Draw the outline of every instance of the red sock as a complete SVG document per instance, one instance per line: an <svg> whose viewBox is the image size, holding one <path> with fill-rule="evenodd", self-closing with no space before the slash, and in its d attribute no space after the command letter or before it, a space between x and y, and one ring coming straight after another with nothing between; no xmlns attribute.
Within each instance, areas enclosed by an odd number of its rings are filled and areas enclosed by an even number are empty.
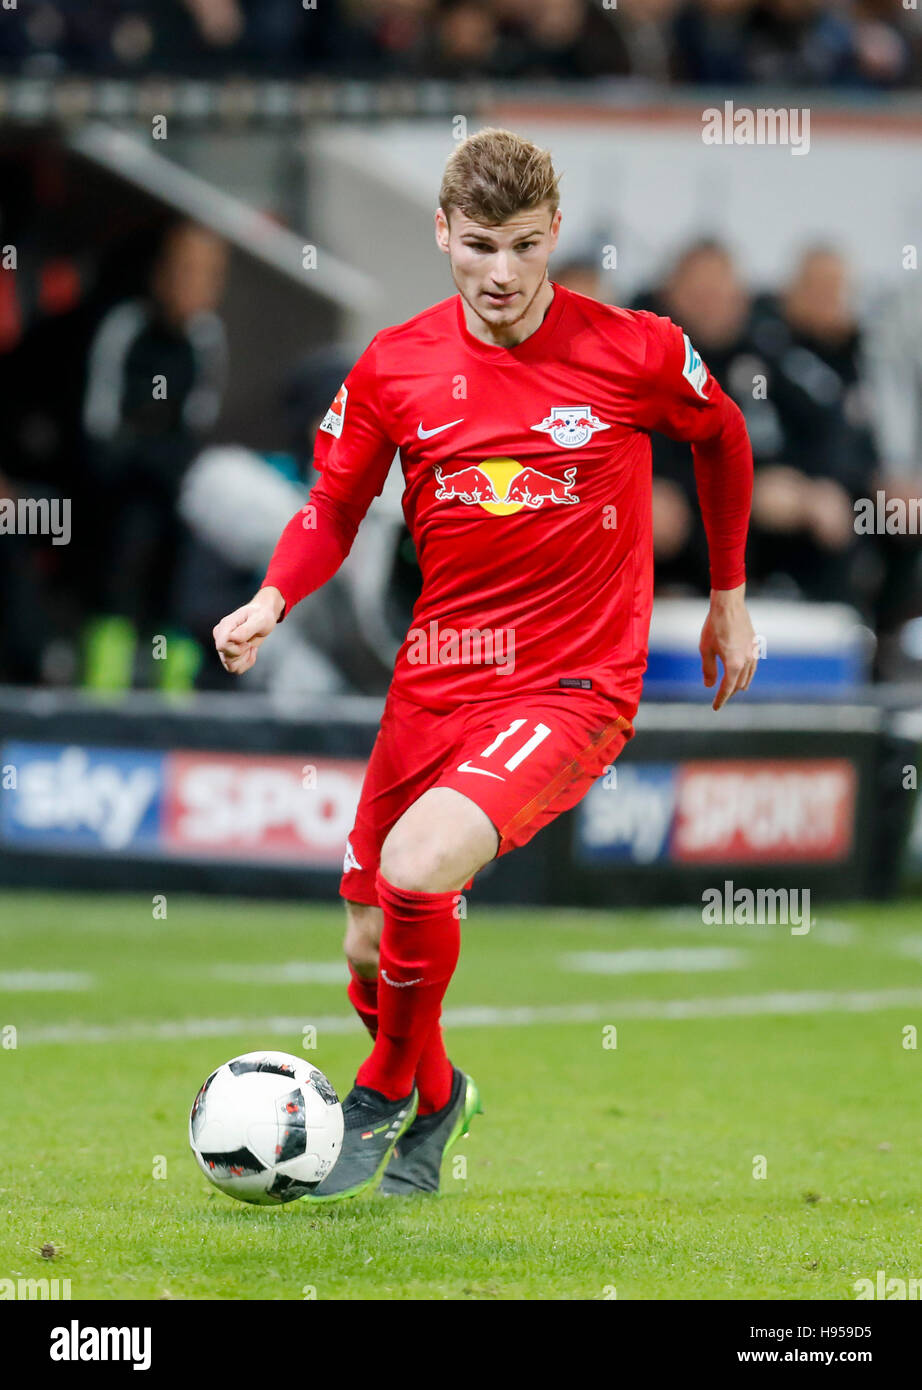
<svg viewBox="0 0 922 1390"><path fill-rule="evenodd" d="M438 1021L427 1038L417 1067L416 1083L419 1094L419 1114L428 1114L442 1109L450 1100L453 1078L453 1068L445 1050L440 1021ZM377 979L360 976L349 962L351 978L347 990L349 999L372 1038L376 1037L378 1026L377 991Z"/></svg>
<svg viewBox="0 0 922 1390"><path fill-rule="evenodd" d="M358 974L350 962L348 964L351 978L347 987L347 995L362 1022L373 1039L376 1035L378 1024L377 999L377 978L366 978Z"/></svg>
<svg viewBox="0 0 922 1390"><path fill-rule="evenodd" d="M427 1114L442 1109L450 1099L453 1081L453 1068L445 1049L440 1022L436 1022L426 1041L417 1066L416 1083L419 1094L418 1114Z"/></svg>
<svg viewBox="0 0 922 1390"><path fill-rule="evenodd" d="M376 886L384 917L379 957L378 1001L378 1030L372 1053L357 1073L356 1084L368 1086L397 1101L411 1092L419 1063L429 1037L438 1024L442 1000L457 963L460 947L460 923L455 911L457 892L427 893L396 888L377 871Z"/></svg>

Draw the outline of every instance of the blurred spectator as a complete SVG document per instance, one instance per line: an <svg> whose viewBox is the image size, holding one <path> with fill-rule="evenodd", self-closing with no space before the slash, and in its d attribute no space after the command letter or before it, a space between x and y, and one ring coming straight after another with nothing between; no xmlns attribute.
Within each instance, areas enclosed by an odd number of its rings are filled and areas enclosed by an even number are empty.
<svg viewBox="0 0 922 1390"><path fill-rule="evenodd" d="M334 18L329 27L336 44L328 43L328 56L324 67L334 73L347 73L369 78L403 72L416 73L430 57L434 40L436 0L344 0L338 20ZM312 29L308 38L312 47L315 41Z"/></svg>
<svg viewBox="0 0 922 1390"><path fill-rule="evenodd" d="M862 339L847 262L835 248L818 244L803 252L793 275L778 300L765 295L757 307L755 337L761 348L772 356L780 370L772 392L786 412L791 439L786 451L788 460L807 473L813 469L838 478L851 495L857 496L868 484L876 462L866 389L862 376Z"/></svg>
<svg viewBox="0 0 922 1390"><path fill-rule="evenodd" d="M694 0L685 4L676 21L675 31L678 50L681 55L681 75L684 80L705 84L742 83L748 77L748 44L751 14L758 0Z"/></svg>
<svg viewBox="0 0 922 1390"><path fill-rule="evenodd" d="M545 0L527 10L520 42L522 53L515 75L577 79L609 75L636 75L667 82L672 75L670 31L667 23L676 7L675 0L624 0L615 8L587 5L581 0Z"/></svg>
<svg viewBox="0 0 922 1390"><path fill-rule="evenodd" d="M550 270L550 278L556 283L577 293L585 295L601 303L612 303L612 274L602 270L598 261L586 256L563 261L558 264L553 264Z"/></svg>
<svg viewBox="0 0 922 1390"><path fill-rule="evenodd" d="M87 653L87 683L102 686L130 684L137 633L162 632L170 619L171 593L180 535L175 503L184 472L218 418L226 373L226 336L217 311L223 292L227 263L226 245L210 232L189 222L169 227L153 266L147 297L120 302L105 315L94 334L89 350L82 413L88 479L96 544L96 599L104 615L90 630Z"/></svg>
<svg viewBox="0 0 922 1390"><path fill-rule="evenodd" d="M874 494L879 487L889 500L913 503L922 496L922 294L914 278L919 272L911 272L906 286L882 304L872 319L867 332L866 362L872 423L880 462L879 472L874 481ZM883 639L883 659L887 661L889 640L905 620L922 614L922 543L918 534L882 534L876 539L885 572L877 604L877 627Z"/></svg>
<svg viewBox="0 0 922 1390"><path fill-rule="evenodd" d="M658 82L667 82L678 77L681 71L674 21L682 0L622 0L616 12L618 17L617 31L622 47L623 59L621 65L610 70Z"/></svg>
<svg viewBox="0 0 922 1390"><path fill-rule="evenodd" d="M761 0L750 13L746 78L752 81L788 85L833 85L854 79L856 71L854 32L846 17L822 0Z"/></svg>
<svg viewBox="0 0 922 1390"><path fill-rule="evenodd" d="M707 239L685 250L661 291L638 304L666 314L683 327L717 379L743 409L752 442L756 470L748 568L752 584L820 599L838 599L865 606L864 579L855 569L856 541L852 503L867 485L875 459L858 374L860 340L850 302L844 265L834 251L817 247L806 254L780 301L764 299L754 306L727 249ZM654 541L661 587L707 588L706 552L686 447L656 436L654 440Z"/></svg>
<svg viewBox="0 0 922 1390"><path fill-rule="evenodd" d="M53 154L32 163L17 157L15 150L0 165L0 435L0 503L57 496L56 478L42 449L51 441L40 429L32 435L33 452L22 447L21 404L26 391L24 345L34 333L70 314L83 294L83 267L57 238L58 215L65 194L59 163ZM55 626L46 601L46 592L65 564L66 546L53 546L48 537L18 533L0 534L0 681L38 683L46 675L45 656L55 636Z"/></svg>
<svg viewBox="0 0 922 1390"><path fill-rule="evenodd" d="M676 21L676 39L683 61L682 76L687 80L703 83L762 83L774 85L826 86L841 85L888 87L906 82L910 77L911 51L900 11L887 0L855 0L855 4L839 5L820 0L690 0Z"/></svg>
<svg viewBox="0 0 922 1390"><path fill-rule="evenodd" d="M193 462L184 477L178 501L179 515L189 533L181 554L177 588L177 613L186 629L209 654L196 684L201 688L232 688L224 670L211 658L209 638L217 617L249 601L260 582L280 533L306 500L306 490L284 475L277 461L238 445L208 446ZM280 639L261 673L247 687L316 693L342 693L349 688L344 676L312 637L328 635L315 632L326 615L337 584L335 576L319 594L307 597L279 629Z"/></svg>
<svg viewBox="0 0 922 1390"><path fill-rule="evenodd" d="M36 0L17 22L0 24L0 67L49 77L68 71L93 73L184 72L215 76L243 71L274 76L322 71L325 75L373 78L401 74L549 79L631 76L657 82L744 83L893 87L918 82L922 42L918 13L888 0L623 0L608 6L597 0L321 0L311 8L292 0L136 0Z"/></svg>
<svg viewBox="0 0 922 1390"><path fill-rule="evenodd" d="M743 408L755 450L760 426L763 435L767 431L760 417L765 403L752 400L751 383L755 365L748 329L751 302L728 251L717 241L703 239L683 251L661 288L640 296L633 306L669 316L686 331L714 375ZM654 545L659 592L709 592L707 544L698 506L689 447L660 435L653 435L653 489Z"/></svg>
<svg viewBox="0 0 922 1390"><path fill-rule="evenodd" d="M48 77L69 71L97 74L174 71L218 76L227 71L263 71L270 75L310 70L336 60L341 6L333 0L310 9L291 0L159 0L92 0L43 0L25 9L21 22L0 24L0 66Z"/></svg>
<svg viewBox="0 0 922 1390"><path fill-rule="evenodd" d="M499 33L495 15L486 0L449 0L440 10L437 25L437 45L432 57L432 71L438 76L466 77L474 75L494 73L498 64L499 44Z"/></svg>
<svg viewBox="0 0 922 1390"><path fill-rule="evenodd" d="M907 274L907 284L885 300L871 320L867 333L866 362L869 381L872 420L880 458L881 476L895 493L918 495L922 482L922 292L915 280L918 271Z"/></svg>
<svg viewBox="0 0 922 1390"><path fill-rule="evenodd" d="M239 446L208 447L197 456L183 477L177 507L185 528L177 571L176 610L182 625L209 653L197 680L198 688L238 688L211 656L211 634L216 617L248 602L262 578L279 535L295 512L304 504L316 476L312 462L313 442L322 417L352 363L341 349L314 354L300 366L287 385L282 406L290 428L291 452L287 456L266 456ZM336 630L336 615L343 611L342 575L336 575L319 592L305 599L280 627L278 648L250 688L321 693L344 692L352 687L326 651Z"/></svg>
<svg viewBox="0 0 922 1390"><path fill-rule="evenodd" d="M291 434L289 455L265 455L237 446L208 447L195 459L184 477L178 507L187 530L179 567L178 612L184 628L208 648L216 617L247 602L260 582L280 533L305 502L318 475L313 465L314 443L322 418L360 351L340 347L317 350L302 361L287 382L282 403ZM413 551L403 553L408 536L402 512L402 474L395 463L382 496L374 500L341 570L320 590L303 600L280 627L278 644L269 655L264 669L246 689L265 688L274 693L385 693L392 662L405 633L422 582ZM241 688L212 657L204 663L197 681L199 688Z"/></svg>
<svg viewBox="0 0 922 1390"><path fill-rule="evenodd" d="M890 87L902 85L911 79L912 49L908 26L911 6L902 5L902 17L891 0L856 0L854 38L856 67L861 78L870 86ZM897 26L901 17L907 27L902 32Z"/></svg>
<svg viewBox="0 0 922 1390"><path fill-rule="evenodd" d="M783 443L775 459L758 469L753 502L755 571L763 576L776 571L787 572L807 596L848 601L866 610L870 576L861 570L854 524L854 500L866 492L875 468L875 453L868 415L866 390L860 377L861 341L846 262L834 248L821 245L807 249L777 301L765 296L757 308L753 339L771 364L767 388L783 432Z"/></svg>

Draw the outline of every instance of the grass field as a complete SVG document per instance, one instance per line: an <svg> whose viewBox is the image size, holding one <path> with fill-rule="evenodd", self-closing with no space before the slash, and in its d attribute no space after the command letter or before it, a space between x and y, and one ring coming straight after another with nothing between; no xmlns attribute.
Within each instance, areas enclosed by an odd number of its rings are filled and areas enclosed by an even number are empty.
<svg viewBox="0 0 922 1390"><path fill-rule="evenodd" d="M461 964L447 999L449 1052L480 1084L486 1112L455 1152L467 1161L444 1172L442 1198L404 1201L375 1196L317 1210L304 1201L269 1210L236 1203L205 1183L187 1147L187 1111L205 1074L236 1053L264 1046L300 1053L306 1024L318 1028L314 1060L344 1095L365 1052L365 1037L344 999L340 907L169 897L167 920L154 920L150 898L0 894L0 1278L67 1277L73 1298L258 1298L593 1299L853 1298L858 1278L922 1277L922 1105L919 1051L905 1046L904 1028L922 1025L922 908L913 904L835 908L802 937L782 927L707 926L696 912L587 913L497 909L469 901Z"/></svg>

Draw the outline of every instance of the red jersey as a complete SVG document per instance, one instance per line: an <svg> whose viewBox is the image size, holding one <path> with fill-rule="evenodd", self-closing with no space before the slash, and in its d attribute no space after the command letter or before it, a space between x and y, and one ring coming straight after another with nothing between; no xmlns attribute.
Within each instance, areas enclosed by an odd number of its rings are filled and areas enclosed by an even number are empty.
<svg viewBox="0 0 922 1390"><path fill-rule="evenodd" d="M281 590L287 608L329 579L350 549L358 524L383 485L397 450L405 480L403 511L422 571L422 589L395 665L392 689L435 712L470 701L576 686L600 691L630 720L640 698L653 596L650 430L692 443L696 478L710 546L712 587L724 590L742 584L752 481L752 455L741 413L710 374L684 333L667 318L605 305L554 284L554 299L538 330L514 348L486 344L469 333L458 294L375 337L345 381L319 429L314 463L320 473L307 509L288 523L263 581Z"/></svg>

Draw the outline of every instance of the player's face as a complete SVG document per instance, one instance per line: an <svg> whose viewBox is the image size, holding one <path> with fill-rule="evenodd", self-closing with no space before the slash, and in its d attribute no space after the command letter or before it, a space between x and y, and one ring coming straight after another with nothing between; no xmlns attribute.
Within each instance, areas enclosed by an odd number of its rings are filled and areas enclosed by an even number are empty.
<svg viewBox="0 0 922 1390"><path fill-rule="evenodd" d="M452 210L448 218L440 208L436 215L436 236L439 246L449 257L454 282L469 309L494 333L501 337L525 319L547 281L548 260L556 245L561 214L543 205L516 215L500 225L484 225L473 220L457 209Z"/></svg>

